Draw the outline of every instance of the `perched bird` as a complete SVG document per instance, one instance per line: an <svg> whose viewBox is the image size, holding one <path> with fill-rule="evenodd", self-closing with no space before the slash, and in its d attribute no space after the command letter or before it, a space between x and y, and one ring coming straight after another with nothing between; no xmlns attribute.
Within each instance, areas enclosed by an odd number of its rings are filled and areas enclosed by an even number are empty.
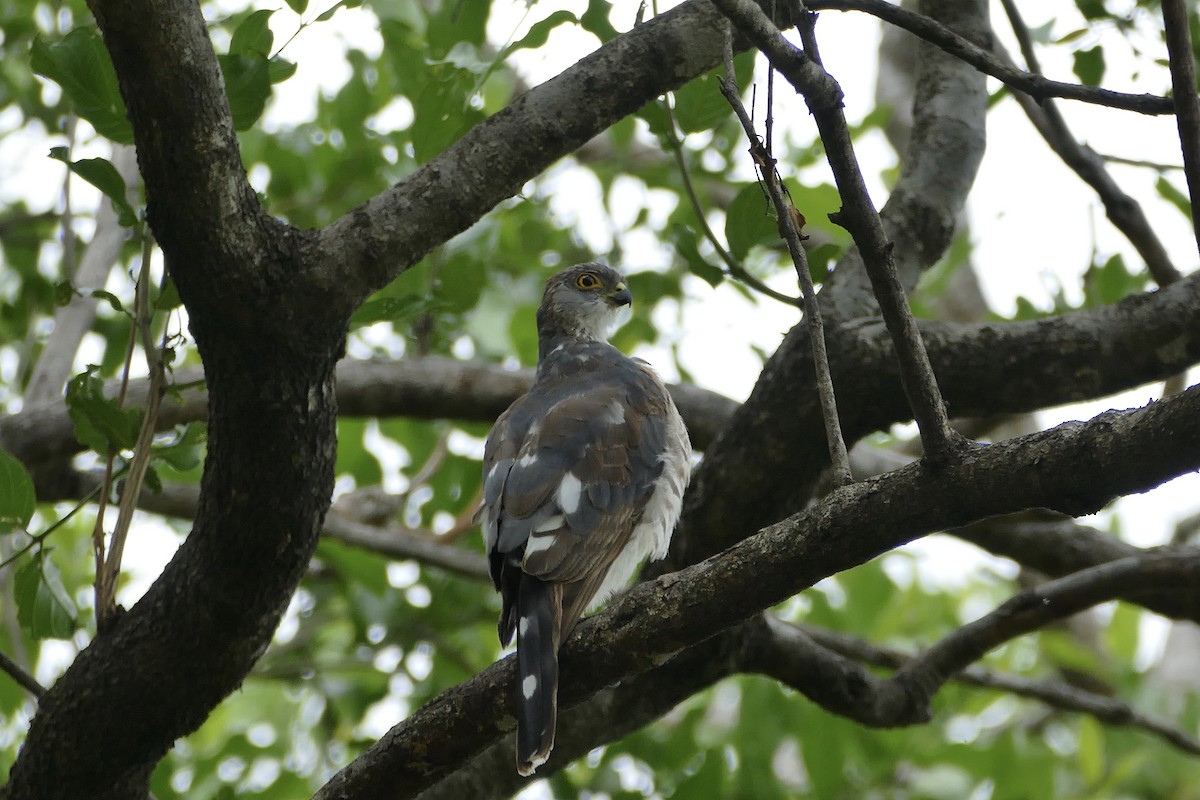
<svg viewBox="0 0 1200 800"><path fill-rule="evenodd" d="M547 760L554 743L557 710L558 650L585 610L625 585L643 559L665 556L689 478L691 449L686 429L664 384L648 364L625 355L605 341L621 307L631 304L631 294L620 273L605 265L586 262L549 278L537 316L539 348L536 378L532 388L500 415L487 440L484 457L484 503L481 517L491 576L504 604L498 626L500 642L507 647L516 633L519 671L516 758L518 773L527 776Z"/></svg>

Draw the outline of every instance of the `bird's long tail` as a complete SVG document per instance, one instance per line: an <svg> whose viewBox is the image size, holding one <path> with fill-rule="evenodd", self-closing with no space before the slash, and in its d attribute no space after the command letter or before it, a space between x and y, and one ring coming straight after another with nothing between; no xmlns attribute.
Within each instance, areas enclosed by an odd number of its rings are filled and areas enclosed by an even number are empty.
<svg viewBox="0 0 1200 800"><path fill-rule="evenodd" d="M522 575L518 603L517 636L518 666L518 725L516 749L517 771L523 776L529 776L548 759L554 743L557 713L559 629L562 610L561 587L528 575Z"/></svg>

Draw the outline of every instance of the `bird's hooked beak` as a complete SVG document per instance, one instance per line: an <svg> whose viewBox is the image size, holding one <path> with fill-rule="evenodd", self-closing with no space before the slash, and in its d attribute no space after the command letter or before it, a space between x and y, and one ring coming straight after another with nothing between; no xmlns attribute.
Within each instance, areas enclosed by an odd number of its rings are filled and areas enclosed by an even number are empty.
<svg viewBox="0 0 1200 800"><path fill-rule="evenodd" d="M614 287L608 296L609 303L617 307L632 305L632 295L627 285L624 281L620 281Z"/></svg>

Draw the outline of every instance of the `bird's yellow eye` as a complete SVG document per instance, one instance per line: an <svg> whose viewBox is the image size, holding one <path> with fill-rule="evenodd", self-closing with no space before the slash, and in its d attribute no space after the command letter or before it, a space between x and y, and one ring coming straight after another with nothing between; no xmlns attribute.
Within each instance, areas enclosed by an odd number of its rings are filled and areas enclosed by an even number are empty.
<svg viewBox="0 0 1200 800"><path fill-rule="evenodd" d="M600 282L596 276L588 271L578 276L576 283L577 287L586 290L596 289L600 284Z"/></svg>

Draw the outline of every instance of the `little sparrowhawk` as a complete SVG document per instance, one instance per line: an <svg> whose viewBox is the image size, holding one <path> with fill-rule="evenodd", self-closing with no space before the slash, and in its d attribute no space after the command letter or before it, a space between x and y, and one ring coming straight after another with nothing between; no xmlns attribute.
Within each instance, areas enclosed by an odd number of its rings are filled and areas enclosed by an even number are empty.
<svg viewBox="0 0 1200 800"><path fill-rule="evenodd" d="M619 273L603 264L586 263L565 270L548 279L537 317L539 348L534 386L499 417L489 435L484 454L484 503L481 517L491 577L503 600L498 636L505 646L517 635L518 693L517 771L528 776L547 759L554 744L557 710L558 650L585 610L625 585L644 558L665 556L689 478L691 449L686 429L663 383L648 364L625 355L605 341L621 307L631 303L630 291Z"/></svg>

